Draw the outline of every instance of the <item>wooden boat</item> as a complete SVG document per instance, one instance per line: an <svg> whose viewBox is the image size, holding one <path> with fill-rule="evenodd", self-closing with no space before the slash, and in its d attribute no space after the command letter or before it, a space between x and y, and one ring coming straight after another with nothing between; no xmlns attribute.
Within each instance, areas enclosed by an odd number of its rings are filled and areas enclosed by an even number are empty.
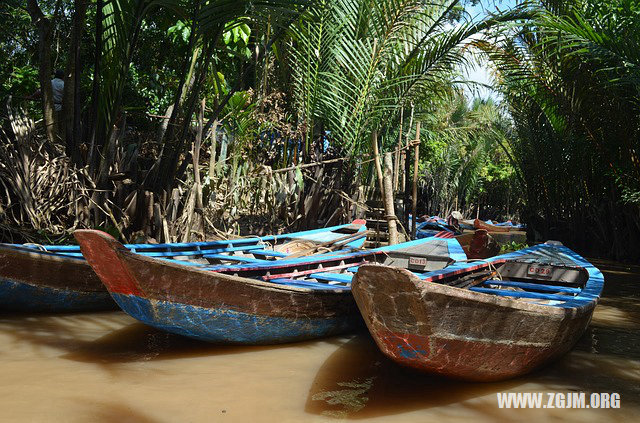
<svg viewBox="0 0 640 423"><path fill-rule="evenodd" d="M353 281L353 294L370 332L382 352L397 363L417 369L450 377L475 381L495 381L523 375L566 353L578 340L587 327L603 287L604 280L601 272L576 253L560 245L542 244L513 253L471 263L457 263L447 268L417 276L404 269L373 265L361 266Z"/></svg>
<svg viewBox="0 0 640 423"><path fill-rule="evenodd" d="M309 257L281 260L276 262L227 266L192 266L160 260L133 253L125 248L109 235L99 231L83 230L74 232L84 255L122 310L144 323L171 332L211 342L247 344L275 344L315 338L349 331L361 325L362 321L350 291L350 280L359 265L369 262L378 262L415 268L421 271L441 268L452 263L454 259L466 257L455 239L420 240L374 250L354 252L349 254L327 253Z"/></svg>
<svg viewBox="0 0 640 423"><path fill-rule="evenodd" d="M483 259L492 257L498 254L500 250L500 246L492 236L485 230L480 229L473 232L469 232L455 236L469 259Z"/></svg>
<svg viewBox="0 0 640 423"><path fill-rule="evenodd" d="M499 226L487 223L479 219L475 219L473 224L475 229L483 229L488 231L489 232L510 232L512 228L513 227L505 226Z"/></svg>
<svg viewBox="0 0 640 423"><path fill-rule="evenodd" d="M116 305L102 283L83 258L78 245L52 246L0 244L0 310L50 312L82 311L116 309ZM147 256L171 260L188 261L192 264L259 263L287 257L292 253L300 253L300 247L311 252L310 245L338 248L348 250L361 247L366 237L365 221L359 220L350 224L277 236L258 237L206 242L157 244L128 244L126 248Z"/></svg>

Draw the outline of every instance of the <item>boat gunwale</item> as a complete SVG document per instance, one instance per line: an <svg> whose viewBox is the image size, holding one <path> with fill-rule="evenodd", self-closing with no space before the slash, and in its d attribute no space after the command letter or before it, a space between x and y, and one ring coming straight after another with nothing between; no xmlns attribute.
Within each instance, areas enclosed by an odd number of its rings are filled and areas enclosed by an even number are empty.
<svg viewBox="0 0 640 423"><path fill-rule="evenodd" d="M344 293L337 289L327 288L327 290L306 288L285 285L261 280L208 270L182 264L178 262L173 262L143 255L128 250L121 247L122 244L118 243L118 247L113 249L120 256L125 256L119 258L128 269L131 265L127 260L134 260L141 263L146 266L150 265L176 269L182 271L204 275L209 279L214 278L220 278L228 280L229 282L240 283L254 286L261 289L265 289L279 292L283 291L310 294L319 294L323 293L336 294ZM108 285L104 284L108 291L112 292ZM90 232L97 232L103 237L99 231L87 230ZM295 264L300 266L300 263Z"/></svg>
<svg viewBox="0 0 640 423"><path fill-rule="evenodd" d="M600 270L566 247L557 245L539 244L539 245L503 255L467 263L456 263L446 268L418 275L413 274L421 283L416 285L416 289L421 288L460 298L507 306L514 308L546 313L554 313L564 315L569 311L577 313L583 310L587 311L595 307L601 294L604 282L604 278ZM439 280L469 272L493 265L511 262L524 255L541 249L550 247L559 249L576 263L576 267L564 266L572 269L588 271L588 278L580 293L575 296L570 296L561 304L546 304L525 301L515 298L486 293L471 291L465 288L461 288L440 284ZM377 265L363 265L361 269L371 266Z"/></svg>
<svg viewBox="0 0 640 423"><path fill-rule="evenodd" d="M189 252L194 250L198 250L202 247L219 247L223 248L235 244L265 243L282 241L307 240L299 237L335 231L350 227L354 227L356 233L362 232L366 231L366 221L357 219L350 223L329 227L283 234L279 235L253 236L242 238L207 241L167 243L153 244L123 244L124 247L137 253L155 253L162 252L154 250L165 250L169 253L171 248L180 248L185 250L179 251L175 251L175 256L179 256L183 252ZM82 256L78 257L69 254L80 252L80 245L74 245L14 244L6 243L0 243L0 247L10 249L21 251L52 255L84 260ZM202 254L206 254L205 250Z"/></svg>

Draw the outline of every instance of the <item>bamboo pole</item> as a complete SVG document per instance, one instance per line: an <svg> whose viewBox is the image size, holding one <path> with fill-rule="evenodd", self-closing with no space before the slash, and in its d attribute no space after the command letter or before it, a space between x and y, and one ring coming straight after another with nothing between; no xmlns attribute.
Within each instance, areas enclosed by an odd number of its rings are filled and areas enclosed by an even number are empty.
<svg viewBox="0 0 640 423"><path fill-rule="evenodd" d="M417 182L418 178L419 156L420 134L420 128L422 122L418 121L416 127L416 138L414 142L414 172L413 176L412 199L412 227L411 234L412 238L416 238L417 226Z"/></svg>
<svg viewBox="0 0 640 423"><path fill-rule="evenodd" d="M388 223L389 245L393 245L398 243L397 219L395 215L394 204L394 191L392 186L393 182L393 163L392 154L388 152L384 156L384 173L383 177L385 217Z"/></svg>

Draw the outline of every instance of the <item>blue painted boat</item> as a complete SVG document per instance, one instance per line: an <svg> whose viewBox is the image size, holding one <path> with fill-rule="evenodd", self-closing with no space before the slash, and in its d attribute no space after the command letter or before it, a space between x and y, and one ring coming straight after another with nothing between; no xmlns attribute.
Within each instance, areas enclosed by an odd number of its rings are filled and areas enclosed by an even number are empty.
<svg viewBox="0 0 640 423"><path fill-rule="evenodd" d="M373 265L361 266L353 282L353 294L370 332L383 353L398 363L423 371L460 379L479 381L495 381L523 375L555 359L570 350L587 328L603 288L604 278L598 269L576 253L557 243L547 243L504 255L468 263L457 263L443 269L416 275L404 269Z"/></svg>
<svg viewBox="0 0 640 423"><path fill-rule="evenodd" d="M421 216L416 223L416 239L428 238L442 232L449 232L453 234L457 234L456 228L448 224L446 220L441 218L438 216ZM412 216L410 214L409 219L411 225L412 220Z"/></svg>
<svg viewBox="0 0 640 423"><path fill-rule="evenodd" d="M107 234L97 231L82 230L74 233L87 260L123 311L144 323L171 332L210 342L248 344L274 344L315 338L345 332L360 326L362 322L350 291L350 280L357 268L364 263L377 262L408 267L420 272L442 268L466 257L457 240L449 238L437 238L422 240L371 250L348 253L332 252L309 257L288 259L267 263L254 263L232 266L187 265L155 259L131 252Z"/></svg>
<svg viewBox="0 0 640 423"><path fill-rule="evenodd" d="M43 312L61 312L117 309L116 305L102 283L83 258L79 245L53 246L0 244L0 310ZM364 221L356 221L351 224L275 236L257 237L206 242L158 244L128 244L126 248L146 256L159 258L169 261L187 262L192 265L274 262L310 246L329 245L346 252L361 247L365 240L366 228Z"/></svg>

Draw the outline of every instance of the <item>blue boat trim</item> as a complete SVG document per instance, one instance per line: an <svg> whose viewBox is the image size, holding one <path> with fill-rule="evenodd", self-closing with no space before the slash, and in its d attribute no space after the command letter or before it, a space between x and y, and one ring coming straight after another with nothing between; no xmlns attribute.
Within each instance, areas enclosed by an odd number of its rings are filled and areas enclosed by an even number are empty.
<svg viewBox="0 0 640 423"><path fill-rule="evenodd" d="M129 249L135 252L153 256L152 253L164 253L161 251L153 251L165 249L199 248L203 250L212 249L221 249L226 250L231 247L245 244L249 244L257 248L263 248L265 244L288 240L292 240L300 238L313 240L313 235L336 231L342 229L352 226L354 224L351 223L330 227L278 235L272 235L261 237L239 238L238 239L182 243L144 244L124 244L125 248ZM75 257L81 257L79 245L52 245L6 244L6 245L23 249L34 252L40 252L59 253L56 255L61 255ZM170 251L167 256L173 256L188 255L186 251ZM364 243L364 239L354 241L346 245L358 244L356 248ZM360 232L366 230L363 224ZM257 247L254 244L259 243Z"/></svg>
<svg viewBox="0 0 640 423"><path fill-rule="evenodd" d="M117 307L107 291L101 292L96 291L90 292L86 291L64 290L41 286L37 286L5 279L0 279L0 310L42 312L59 312L101 310L111 310Z"/></svg>
<svg viewBox="0 0 640 423"><path fill-rule="evenodd" d="M292 318L256 315L229 309L212 309L178 303L142 298L134 295L112 294L113 298L124 311L138 320L153 327L193 338L211 342L249 344L268 344L283 343L327 336L341 333L352 330L361 325L360 316L343 316L332 318Z"/></svg>

